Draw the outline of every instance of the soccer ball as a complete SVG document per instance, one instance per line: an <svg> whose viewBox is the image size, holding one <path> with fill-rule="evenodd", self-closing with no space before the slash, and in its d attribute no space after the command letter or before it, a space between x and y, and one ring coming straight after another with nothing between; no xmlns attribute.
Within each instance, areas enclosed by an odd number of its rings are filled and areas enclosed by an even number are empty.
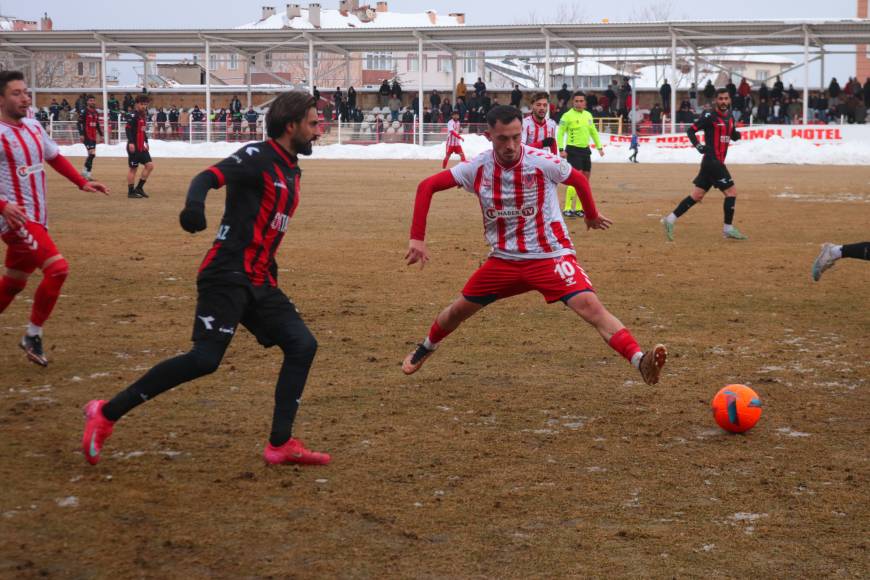
<svg viewBox="0 0 870 580"><path fill-rule="evenodd" d="M760 398L754 390L744 385L738 384L732 384L721 389L714 397L711 404L714 417L719 426L727 431L735 433L742 433L749 430L758 422L762 413L762 404Z"/></svg>

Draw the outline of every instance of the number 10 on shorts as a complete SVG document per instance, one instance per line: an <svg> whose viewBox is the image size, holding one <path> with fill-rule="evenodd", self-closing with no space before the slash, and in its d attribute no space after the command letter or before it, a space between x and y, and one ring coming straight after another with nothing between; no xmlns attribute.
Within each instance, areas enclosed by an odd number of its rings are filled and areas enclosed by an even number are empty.
<svg viewBox="0 0 870 580"><path fill-rule="evenodd" d="M555 273L559 275L566 283L566 285L571 285L575 284L574 275L575 277L576 271L574 265L566 261L560 261L555 263Z"/></svg>

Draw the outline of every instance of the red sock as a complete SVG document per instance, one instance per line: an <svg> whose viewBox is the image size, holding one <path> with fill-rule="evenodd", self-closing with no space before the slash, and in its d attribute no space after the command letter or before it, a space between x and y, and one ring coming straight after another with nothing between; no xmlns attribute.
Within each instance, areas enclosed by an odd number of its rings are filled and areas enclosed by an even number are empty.
<svg viewBox="0 0 870 580"><path fill-rule="evenodd" d="M449 156L448 156L446 157L445 157L442 163L442 169L446 169L449 160Z"/></svg>
<svg viewBox="0 0 870 580"><path fill-rule="evenodd" d="M0 314L4 311L14 299L16 295L22 291L25 287L27 282L28 281L5 276L0 279Z"/></svg>
<svg viewBox="0 0 870 580"><path fill-rule="evenodd" d="M68 263L63 259L59 259L51 264L43 270L43 279L35 292L30 323L42 327L50 315L59 297L62 286L68 274Z"/></svg>
<svg viewBox="0 0 870 580"><path fill-rule="evenodd" d="M433 323L431 327L427 338L432 345L436 345L449 335L451 331L446 331L438 324L437 319Z"/></svg>
<svg viewBox="0 0 870 580"><path fill-rule="evenodd" d="M636 353L642 352L638 344L627 328L623 328L613 335L608 342L609 346L630 362Z"/></svg>

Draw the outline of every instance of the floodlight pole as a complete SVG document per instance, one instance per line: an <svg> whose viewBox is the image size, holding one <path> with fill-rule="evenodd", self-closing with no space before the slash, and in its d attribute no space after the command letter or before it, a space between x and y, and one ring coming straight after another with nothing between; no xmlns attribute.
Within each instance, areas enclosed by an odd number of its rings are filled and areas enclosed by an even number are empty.
<svg viewBox="0 0 870 580"><path fill-rule="evenodd" d="M346 91L351 85L351 67L350 54L349 52L345 54L345 77L346 77L345 81Z"/></svg>
<svg viewBox="0 0 870 580"><path fill-rule="evenodd" d="M211 93L210 70L210 58L211 54L210 49L210 44L207 39L205 42L205 70L206 82L205 86L206 90L206 112L206 142L210 144L212 135L211 112Z"/></svg>
<svg viewBox="0 0 870 580"><path fill-rule="evenodd" d="M110 134L108 120L107 82L106 68L107 64L105 42L101 40L101 86L103 109L103 139L104 143L108 144Z"/></svg>
<svg viewBox="0 0 870 580"><path fill-rule="evenodd" d="M424 79L423 70L424 66L423 59L423 39L421 34L418 37L418 108L418 120L419 145L424 145L423 131L424 125L423 121L424 117Z"/></svg>
<svg viewBox="0 0 870 580"><path fill-rule="evenodd" d="M38 109L37 97L38 85L37 79L38 70L36 58L36 54L32 52L30 54L30 89L33 96L33 105Z"/></svg>
<svg viewBox="0 0 870 580"><path fill-rule="evenodd" d="M820 55L820 88L823 92L825 89L825 52L823 48Z"/></svg>
<svg viewBox="0 0 870 580"><path fill-rule="evenodd" d="M577 84L578 70L579 53L575 48L574 53L573 73L572 84L572 91L578 90Z"/></svg>
<svg viewBox="0 0 870 580"><path fill-rule="evenodd" d="M671 133L677 133L677 35L671 30Z"/></svg>
<svg viewBox="0 0 870 580"><path fill-rule="evenodd" d="M632 75L631 80L632 107L631 112L631 131L633 136L636 132L636 121L637 105L636 84L636 80L634 75Z"/></svg>
<svg viewBox="0 0 870 580"><path fill-rule="evenodd" d="M457 94L456 90L457 82L457 59L455 51L451 56L452 84L452 100L453 108L456 109L457 107Z"/></svg>
<svg viewBox="0 0 870 580"><path fill-rule="evenodd" d="M804 79L803 102L803 123L805 126L808 122L808 114L809 81L809 34L806 26L804 26Z"/></svg>

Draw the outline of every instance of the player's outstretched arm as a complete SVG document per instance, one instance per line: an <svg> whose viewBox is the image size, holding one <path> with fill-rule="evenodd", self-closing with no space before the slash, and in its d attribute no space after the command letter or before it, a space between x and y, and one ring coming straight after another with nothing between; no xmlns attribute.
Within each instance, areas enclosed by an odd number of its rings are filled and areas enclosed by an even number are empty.
<svg viewBox="0 0 870 580"><path fill-rule="evenodd" d="M428 214L434 193L452 188L458 185L451 170L445 170L422 181L418 186L415 201L410 236L409 249L405 257L408 265L421 262L421 269L430 258L424 241Z"/></svg>
<svg viewBox="0 0 870 580"><path fill-rule="evenodd" d="M595 204L594 200L588 180L579 170L572 169L568 177L563 183L569 186L573 186L577 192L583 206L585 214L584 218L588 229L607 229L612 225L612 221L599 213Z"/></svg>
<svg viewBox="0 0 870 580"><path fill-rule="evenodd" d="M81 190L89 192L99 192L108 195L109 191L106 186L98 182L89 181L82 177L67 159L62 155L58 154L54 157L47 160L48 164L61 175L77 186Z"/></svg>

